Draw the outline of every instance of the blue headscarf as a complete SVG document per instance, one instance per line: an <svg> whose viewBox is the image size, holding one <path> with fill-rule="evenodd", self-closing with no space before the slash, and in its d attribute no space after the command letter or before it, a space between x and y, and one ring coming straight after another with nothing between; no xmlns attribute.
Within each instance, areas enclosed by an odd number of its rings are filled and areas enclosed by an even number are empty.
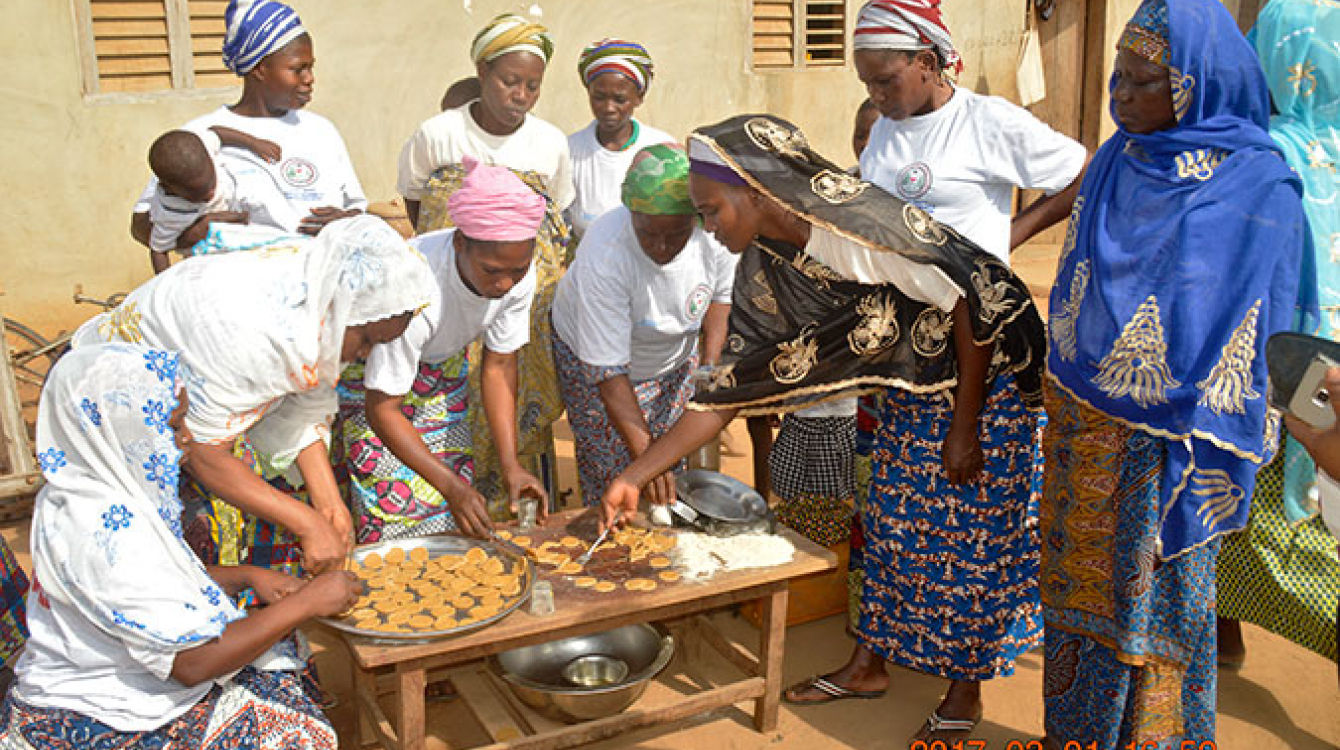
<svg viewBox="0 0 1340 750"><path fill-rule="evenodd" d="M1140 136L1122 128L1097 151L1076 201L1051 300L1049 369L1054 381L1077 398L1124 423L1166 439L1167 454L1161 486L1160 556L1169 559L1245 525L1257 469L1273 452L1278 418L1267 419L1264 347L1269 335L1293 325L1307 229L1299 200L1300 185L1266 131L1269 106L1265 79L1250 46L1218 0L1145 0L1120 45L1157 61L1159 36L1165 40L1176 126Z"/></svg>
<svg viewBox="0 0 1340 750"><path fill-rule="evenodd" d="M1340 53L1335 45L1340 38L1340 7L1301 0L1273 0L1261 12L1252 35L1278 114L1271 118L1270 131L1289 164L1298 172L1304 187L1303 206L1311 228L1312 252L1309 259L1316 270L1318 299L1322 314L1315 325L1299 326L1305 332L1340 341ZM1285 444L1284 504L1286 516L1292 522L1301 522L1317 514L1317 504L1309 493L1315 482L1315 463L1292 437Z"/></svg>
<svg viewBox="0 0 1340 750"><path fill-rule="evenodd" d="M285 4L271 0L231 0L225 14L226 34L222 51L223 62L228 69L240 76L245 76L264 58L306 32L296 12Z"/></svg>

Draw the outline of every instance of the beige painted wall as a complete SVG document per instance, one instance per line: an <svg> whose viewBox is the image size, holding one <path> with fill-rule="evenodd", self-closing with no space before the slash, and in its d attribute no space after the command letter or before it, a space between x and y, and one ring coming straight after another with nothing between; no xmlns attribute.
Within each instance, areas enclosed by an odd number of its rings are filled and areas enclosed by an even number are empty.
<svg viewBox="0 0 1340 750"><path fill-rule="evenodd" d="M82 96L72 0L7 0L0 46L0 91L9 105L0 114L0 162L5 165L6 198L0 225L0 310L48 333L73 327L96 311L69 299L75 283L96 297L131 288L149 276L147 252L128 237L129 209L148 176L144 153L156 135L237 97L239 88L133 99ZM801 125L819 150L842 164L853 162L849 144L851 115L865 94L852 69L815 72L751 74L749 62L749 0L663 0L653 5L647 0L538 0L556 43L556 53L536 113L569 133L590 121L584 93L575 71L576 59L585 43L611 34L636 39L648 46L657 63L657 77L639 117L680 137L696 126L745 111L772 111ZM399 147L421 120L434 113L445 85L472 72L467 45L477 29L498 12L528 9L532 4L499 0L291 0L315 38L318 82L312 109L334 121L343 133L366 191L374 201L392 198ZM968 65L962 83L982 91L1012 97L1023 14L1001 0L956 0L946 4L947 17Z"/></svg>

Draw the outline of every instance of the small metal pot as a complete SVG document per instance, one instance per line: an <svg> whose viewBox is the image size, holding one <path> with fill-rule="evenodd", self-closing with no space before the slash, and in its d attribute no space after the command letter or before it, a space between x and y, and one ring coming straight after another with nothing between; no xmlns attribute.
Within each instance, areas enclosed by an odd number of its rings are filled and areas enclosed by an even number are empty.
<svg viewBox="0 0 1340 750"><path fill-rule="evenodd" d="M675 653L673 638L659 626L639 624L507 651L490 658L490 667L523 703L551 718L571 723L606 717L623 711L641 697L650 681L665 668Z"/></svg>

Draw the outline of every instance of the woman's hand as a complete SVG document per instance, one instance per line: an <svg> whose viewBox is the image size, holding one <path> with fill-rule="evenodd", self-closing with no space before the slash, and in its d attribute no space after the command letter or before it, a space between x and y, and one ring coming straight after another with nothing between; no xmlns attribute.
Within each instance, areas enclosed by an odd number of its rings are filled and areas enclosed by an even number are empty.
<svg viewBox="0 0 1340 750"><path fill-rule="evenodd" d="M360 214L359 210L346 210L327 206L313 208L308 215L301 220L298 229L299 233L315 236L328 224L334 221Z"/></svg>
<svg viewBox="0 0 1340 750"><path fill-rule="evenodd" d="M462 533L475 538L487 538L492 528L492 522L489 516L486 502L482 495L466 484L463 488L449 494L445 498L457 527Z"/></svg>
<svg viewBox="0 0 1340 750"><path fill-rule="evenodd" d="M354 606L361 592L361 585L355 574L342 570L323 573L305 584L299 592L312 616L334 616L346 611Z"/></svg>
<svg viewBox="0 0 1340 750"><path fill-rule="evenodd" d="M273 604L303 588L304 582L298 578L278 571L253 566L249 566L248 577L248 584L263 604Z"/></svg>
<svg viewBox="0 0 1340 750"><path fill-rule="evenodd" d="M964 423L955 418L942 445L942 462L947 479L951 484L960 485L969 483L975 479L984 468L984 458L978 435L978 428L976 422Z"/></svg>
<svg viewBox="0 0 1340 750"><path fill-rule="evenodd" d="M303 566L308 573L317 574L342 569L351 546L351 537L347 532L341 533L323 513L313 511L310 522L298 535L303 557Z"/></svg>
<svg viewBox="0 0 1340 750"><path fill-rule="evenodd" d="M522 497L535 498L538 502L538 518L548 517L548 497L540 480L519 465L504 470L504 481L509 497L510 508L514 515L519 512L519 504Z"/></svg>
<svg viewBox="0 0 1340 750"><path fill-rule="evenodd" d="M607 488L601 499L602 507L600 528L602 532L608 527L632 518L637 513L640 490L637 486L617 477Z"/></svg>
<svg viewBox="0 0 1340 750"><path fill-rule="evenodd" d="M649 503L653 505L668 505L675 496L676 491L674 474L670 472L664 472L648 483L644 489Z"/></svg>

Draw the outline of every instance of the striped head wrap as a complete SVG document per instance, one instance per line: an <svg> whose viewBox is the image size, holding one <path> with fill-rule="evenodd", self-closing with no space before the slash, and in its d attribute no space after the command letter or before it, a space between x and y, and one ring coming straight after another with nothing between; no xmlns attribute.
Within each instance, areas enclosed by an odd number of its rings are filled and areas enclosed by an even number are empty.
<svg viewBox="0 0 1340 750"><path fill-rule="evenodd" d="M1117 43L1117 50L1126 49L1144 59L1164 67L1170 67L1168 9L1165 0L1145 0L1128 23Z"/></svg>
<svg viewBox="0 0 1340 750"><path fill-rule="evenodd" d="M622 203L630 210L639 213L653 215L689 215L695 213L688 191L688 178L690 163L687 154L679 144L656 144L642 149L636 154L622 184L621 195Z"/></svg>
<svg viewBox="0 0 1340 750"><path fill-rule="evenodd" d="M231 0L224 15L226 32L222 50L223 63L228 69L240 76L245 76L267 56L306 32L296 12L285 4L271 0Z"/></svg>
<svg viewBox="0 0 1340 750"><path fill-rule="evenodd" d="M476 63L489 62L509 52L525 50L536 55L547 65L553 54L553 44L546 27L540 24L531 22L518 14L503 14L496 17L477 34L473 41L471 55Z"/></svg>
<svg viewBox="0 0 1340 750"><path fill-rule="evenodd" d="M616 73L632 81L637 87L640 93L644 93L649 85L653 76L653 62L647 51L642 45L626 40L608 38L588 45L581 53L578 63L578 71L585 85L589 87L595 78L604 73Z"/></svg>
<svg viewBox="0 0 1340 750"><path fill-rule="evenodd" d="M872 0L864 5L858 15L853 42L853 49L883 49L911 51L929 49L936 49L944 63L945 70L957 75L964 68L961 57L954 47L952 38L940 10L940 0Z"/></svg>

